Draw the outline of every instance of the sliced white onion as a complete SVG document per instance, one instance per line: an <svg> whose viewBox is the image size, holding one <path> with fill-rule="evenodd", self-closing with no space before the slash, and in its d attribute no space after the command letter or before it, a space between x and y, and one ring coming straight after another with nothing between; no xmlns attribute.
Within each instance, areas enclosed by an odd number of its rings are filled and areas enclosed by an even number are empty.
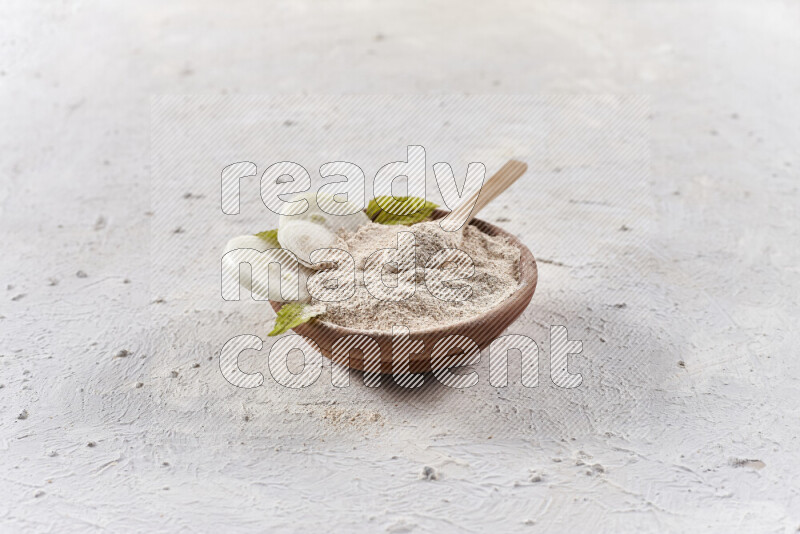
<svg viewBox="0 0 800 534"><path fill-rule="evenodd" d="M309 208L300 213L306 204L300 202L290 207L288 213L279 217L279 229L290 222L305 221L324 227L334 234L342 229L354 233L359 227L368 223L369 219L359 207L348 201L337 201L334 195L310 191L293 196L291 201L306 200Z"/></svg>
<svg viewBox="0 0 800 534"><path fill-rule="evenodd" d="M342 230L352 233L370 222L368 217L352 203L345 201L337 201L334 195L323 193L308 192L295 195L291 201L306 200L309 206L302 214L300 210L306 207L306 203L299 203L291 208L288 214L279 216L278 240L282 247L292 251L304 266L314 269L321 269L331 266L327 264L311 264L310 254L315 250L335 247L338 238L336 233Z"/></svg>
<svg viewBox="0 0 800 534"><path fill-rule="evenodd" d="M239 281L240 285L250 290L257 299L263 300L267 299L278 302L298 301L307 302L311 300L307 290L307 278L313 271L302 265L287 250L274 248L268 243L254 235L244 235L232 239L226 244L223 265L225 275ZM273 262L281 263L280 278L274 277L271 285L268 265ZM239 266L241 262L251 263L251 274L246 272L239 278ZM298 288L299 281L299 292L297 299L292 299L294 288ZM281 284L284 288L283 293L287 295L287 299L283 297L281 290ZM238 249L238 253L227 253Z"/></svg>
<svg viewBox="0 0 800 534"><path fill-rule="evenodd" d="M337 243L337 235L324 226L304 220L287 222L278 228L278 240L282 247L293 252L301 263L307 267L319 269L326 266L323 264L313 264L310 259L310 255L314 250L330 248Z"/></svg>

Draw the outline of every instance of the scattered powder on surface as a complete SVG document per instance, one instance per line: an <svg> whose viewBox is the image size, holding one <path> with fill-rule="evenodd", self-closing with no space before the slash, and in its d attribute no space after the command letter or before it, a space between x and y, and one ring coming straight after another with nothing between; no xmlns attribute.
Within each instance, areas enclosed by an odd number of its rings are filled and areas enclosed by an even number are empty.
<svg viewBox="0 0 800 534"><path fill-rule="evenodd" d="M372 427L377 425L383 427L384 423L382 419L381 414L375 411L363 409L354 412L344 408L332 406L325 409L322 418L335 427L358 427L364 429Z"/></svg>
<svg viewBox="0 0 800 534"><path fill-rule="evenodd" d="M351 298L343 301L326 303L326 311L321 320L350 328L390 332L393 325L406 325L411 331L452 324L480 315L506 300L518 288L520 251L504 237L487 235L469 224L462 232L445 232L435 220L408 226L397 226L369 223L354 233L340 233L337 248L349 251L355 261L356 273L356 291ZM364 284L364 266L368 257L379 249L397 248L397 233L409 231L415 234L416 274L416 290L409 299L398 301L383 301L371 296ZM456 302L441 300L429 292L425 284L425 267L429 259L441 249L459 249L471 257L476 271L471 277L454 281L455 285L468 284L473 291L467 300ZM396 275L385 271L383 279L388 286L396 283Z"/></svg>

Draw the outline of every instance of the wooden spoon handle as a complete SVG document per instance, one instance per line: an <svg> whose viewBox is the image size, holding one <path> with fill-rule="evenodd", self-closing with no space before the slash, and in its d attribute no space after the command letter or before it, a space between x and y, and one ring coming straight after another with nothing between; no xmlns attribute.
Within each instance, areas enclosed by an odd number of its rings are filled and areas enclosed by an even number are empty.
<svg viewBox="0 0 800 534"><path fill-rule="evenodd" d="M474 201L474 206L471 211L465 225L477 216L478 212L514 183L517 179L525 173L527 169L527 164L516 160L510 160L496 173L487 180L483 185L480 190L468 198L458 207L454 211L454 220L460 220L470 208Z"/></svg>

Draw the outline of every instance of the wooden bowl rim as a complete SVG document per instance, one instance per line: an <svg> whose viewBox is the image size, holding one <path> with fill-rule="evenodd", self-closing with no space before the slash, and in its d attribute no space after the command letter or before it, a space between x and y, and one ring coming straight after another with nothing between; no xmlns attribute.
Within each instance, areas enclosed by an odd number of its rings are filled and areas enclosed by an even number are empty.
<svg viewBox="0 0 800 534"><path fill-rule="evenodd" d="M410 335L417 336L445 335L452 330L464 331L479 327L491 316L496 316L511 312L514 307L522 304L527 305L535 291L538 280L538 268L535 258L531 252L516 236L505 230L484 220L475 218L469 224L475 226L482 232L490 236L499 235L508 238L510 242L520 249L519 271L520 277L519 284L516 289L507 299L481 314L455 323L416 330L410 330ZM377 340L391 341L393 333L380 330L357 329L334 324L318 318L298 326L302 329L311 331L314 336L318 335L328 338L337 338L350 335L367 335ZM431 216L431 220L439 220L451 212L441 209L435 209ZM276 312L286 303L270 301L273 308Z"/></svg>

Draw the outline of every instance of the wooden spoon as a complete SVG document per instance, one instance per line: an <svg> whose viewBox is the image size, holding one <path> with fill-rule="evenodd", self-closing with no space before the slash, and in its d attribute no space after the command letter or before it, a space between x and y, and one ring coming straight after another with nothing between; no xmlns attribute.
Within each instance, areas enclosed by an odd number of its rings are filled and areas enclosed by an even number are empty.
<svg viewBox="0 0 800 534"><path fill-rule="evenodd" d="M459 230L458 221L465 220L463 227L470 223L482 209L514 183L517 179L527 171L527 163L511 159L483 184L480 190L464 200L461 205L451 212L442 224L442 228L448 231Z"/></svg>

